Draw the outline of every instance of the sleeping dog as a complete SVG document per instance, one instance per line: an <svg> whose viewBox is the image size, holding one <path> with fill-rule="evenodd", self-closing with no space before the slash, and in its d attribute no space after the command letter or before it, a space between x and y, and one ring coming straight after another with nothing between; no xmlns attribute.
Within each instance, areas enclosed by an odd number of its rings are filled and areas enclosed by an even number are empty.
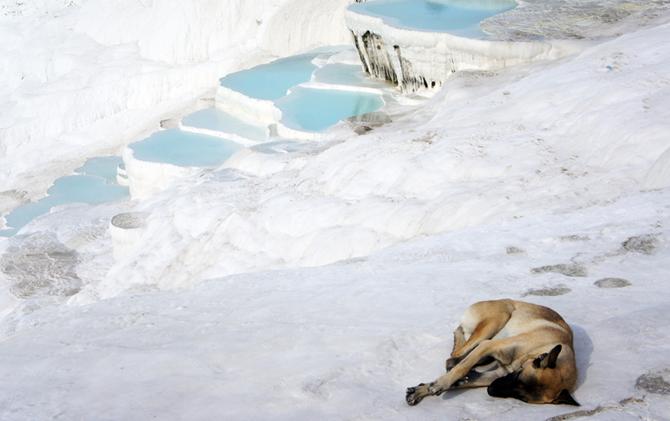
<svg viewBox="0 0 670 421"><path fill-rule="evenodd" d="M573 333L568 325L559 314L546 307L507 299L503 300L478 302L468 308L454 334L454 343L451 357L446 362L447 373L430 383L407 388L406 400L409 405L416 405L427 396L439 395L449 390L463 388L486 387L490 397L515 398L530 403L541 403L579 405L570 394L576 385L577 371L573 346Z"/></svg>

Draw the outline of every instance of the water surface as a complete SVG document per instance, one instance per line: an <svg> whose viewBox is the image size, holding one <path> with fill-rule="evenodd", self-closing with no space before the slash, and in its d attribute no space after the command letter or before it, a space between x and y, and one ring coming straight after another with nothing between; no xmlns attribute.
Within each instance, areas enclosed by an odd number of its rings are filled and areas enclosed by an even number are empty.
<svg viewBox="0 0 670 421"><path fill-rule="evenodd" d="M335 63L326 65L318 69L314 73L313 81L327 84L357 86L374 86L379 87L381 83L368 78L361 65L355 65L339 63Z"/></svg>
<svg viewBox="0 0 670 421"><path fill-rule="evenodd" d="M316 89L298 87L293 89L291 94L277 102L277 106L282 112L282 123L291 128L300 130L317 132L324 130L342 120L351 117L375 111L383 106L384 102L379 95L375 94L347 91Z"/></svg>
<svg viewBox="0 0 670 421"><path fill-rule="evenodd" d="M72 175L58 178L47 192L47 196L35 202L28 203L20 206L15 209L5 217L7 229L0 230L0 236L7 237L13 236L23 227L37 217L47 214L54 207L68 204L81 203L94 205L123 199L129 196L128 188L117 184L116 179L117 166L122 162L121 157L100 157L90 159Z"/></svg>
<svg viewBox="0 0 670 421"><path fill-rule="evenodd" d="M225 133L235 134L247 139L258 141L266 140L267 137L266 128L260 126L256 126L242 121L225 112L215 108L210 108L198 111L183 118L182 124L188 127L204 129Z"/></svg>
<svg viewBox="0 0 670 421"><path fill-rule="evenodd" d="M170 129L154 133L148 138L130 145L135 157L140 160L145 161L164 163L185 167L213 167L221 164L235 152L241 148L239 144L230 140L194 133L186 132L176 129Z"/></svg>
<svg viewBox="0 0 670 421"><path fill-rule="evenodd" d="M373 0L363 3L352 4L349 9L355 12L382 18L387 24L402 28L425 31L438 32L445 32L464 37L482 38L487 35L480 29L480 22L492 16L516 8L516 2L512 0Z"/></svg>
<svg viewBox="0 0 670 421"><path fill-rule="evenodd" d="M276 100L286 95L290 88L299 84L309 81L316 67L312 62L319 54L311 53L281 59L249 69L230 74L220 80L221 86L234 90L252 98L267 100Z"/></svg>

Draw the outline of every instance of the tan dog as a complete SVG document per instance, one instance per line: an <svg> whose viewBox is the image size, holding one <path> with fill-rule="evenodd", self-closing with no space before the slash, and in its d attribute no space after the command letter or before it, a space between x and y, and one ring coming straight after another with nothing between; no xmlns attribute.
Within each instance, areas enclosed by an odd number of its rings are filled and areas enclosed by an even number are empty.
<svg viewBox="0 0 670 421"><path fill-rule="evenodd" d="M487 386L488 395L496 397L516 398L528 403L542 403L579 405L569 393L576 385L577 371L573 346L573 334L567 323L554 311L546 307L513 300L479 301L467 309L458 328L454 331L454 344L451 358L447 360L447 373L430 384L422 384L407 389L406 400L409 405L417 405L425 396L438 395L451 389L479 387Z"/></svg>

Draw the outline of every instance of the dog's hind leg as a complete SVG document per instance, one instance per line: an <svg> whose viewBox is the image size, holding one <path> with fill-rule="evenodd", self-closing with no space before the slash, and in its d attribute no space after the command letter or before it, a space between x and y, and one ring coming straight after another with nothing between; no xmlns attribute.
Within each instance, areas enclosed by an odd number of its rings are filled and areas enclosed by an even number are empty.
<svg viewBox="0 0 670 421"><path fill-rule="evenodd" d="M464 345L466 341L464 332L463 327L459 325L457 329L453 332L454 342L452 350L452 354L454 353Z"/></svg>
<svg viewBox="0 0 670 421"><path fill-rule="evenodd" d="M453 356L458 349L462 348L466 341L464 332L463 327L459 325L457 329L453 332L453 346L451 354ZM446 371L450 370L457 364L459 360L455 358L450 358L446 360Z"/></svg>
<svg viewBox="0 0 670 421"><path fill-rule="evenodd" d="M447 362L447 371L451 370L454 366L464 358L483 341L493 338L505 325L509 320L514 309L508 299L501 301L487 301L476 303L469 307L464 314L460 325L454 333L454 347L451 354L451 358Z"/></svg>
<svg viewBox="0 0 670 421"><path fill-rule="evenodd" d="M509 317L499 317L497 318L490 318L479 321L469 338L465 342L461 344L461 338L457 328L454 335L455 339L455 345L450 358L446 361L446 368L448 372L457 364L461 361L474 349L484 341L492 338L502 329L509 319ZM464 330L460 326L461 332Z"/></svg>

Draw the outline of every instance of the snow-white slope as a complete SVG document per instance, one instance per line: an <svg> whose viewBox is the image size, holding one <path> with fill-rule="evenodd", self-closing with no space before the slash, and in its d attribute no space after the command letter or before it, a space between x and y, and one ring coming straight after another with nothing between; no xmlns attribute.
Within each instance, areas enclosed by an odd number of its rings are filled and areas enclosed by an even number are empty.
<svg viewBox="0 0 670 421"><path fill-rule="evenodd" d="M99 289L102 296L109 296L134 285L153 285L163 288L191 285L203 278L269 268L326 264L348 258L366 255L389 245L415 237L478 224L516 218L546 210L561 211L594 205L645 188L652 178L654 188L665 184L649 171L669 146L670 113L664 105L670 97L670 47L667 43L669 24L628 35L592 48L577 57L555 64L526 69L521 77L509 72L498 77L475 74L452 79L442 95L414 113L368 135L325 144L322 151L271 156L247 152L226 163L227 170L202 174L141 205L141 209L151 211L147 230L139 245L141 252L115 266ZM240 170L245 176L230 177L230 169Z"/></svg>
<svg viewBox="0 0 670 421"><path fill-rule="evenodd" d="M663 391L663 379L670 382L669 272L670 194L666 191L634 195L609 204L571 212L521 218L500 224L484 225L417 240L365 258L319 268L256 273L205 282L190 290L131 295L80 307L47 307L33 312L28 308L3 321L0 348L0 418L7 421L52 419L141 420L281 419L290 420L337 419L413 419L542 420L554 415L602 407L592 420L668 420L670 397L635 387L640 376L661 377L658 390L643 382L649 390ZM416 408L404 404L404 388L439 377L452 344L451 333L467 305L477 300L502 297L523 299L553 307L567 318L574 331L581 380L575 395L583 408L531 405L518 401L489 398L484 389L448 394L443 398L429 398ZM575 264L587 275L575 278L552 272L533 274L530 269L555 264ZM602 289L593 282L610 277L623 278L633 285L619 289ZM631 236L652 235L644 247L624 249L621 244Z"/></svg>

